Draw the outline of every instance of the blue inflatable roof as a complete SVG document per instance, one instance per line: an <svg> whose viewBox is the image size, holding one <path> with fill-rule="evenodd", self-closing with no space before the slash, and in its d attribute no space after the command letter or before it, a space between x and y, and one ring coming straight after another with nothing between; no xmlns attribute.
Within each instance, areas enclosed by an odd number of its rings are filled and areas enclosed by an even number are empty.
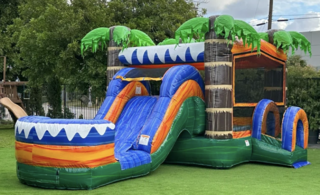
<svg viewBox="0 0 320 195"><path fill-rule="evenodd" d="M175 45L152 46L142 47L134 47L125 49L119 53L119 59L123 64L128 65L139 65L160 64L181 63L185 63L204 62L204 42L200 42L198 43L191 43Z"/></svg>

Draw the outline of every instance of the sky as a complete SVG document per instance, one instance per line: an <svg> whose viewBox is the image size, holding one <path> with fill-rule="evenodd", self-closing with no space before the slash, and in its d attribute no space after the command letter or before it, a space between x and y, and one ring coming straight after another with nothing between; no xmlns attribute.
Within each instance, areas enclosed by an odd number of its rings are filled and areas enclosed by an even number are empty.
<svg viewBox="0 0 320 195"><path fill-rule="evenodd" d="M273 20L282 19L290 19L286 22L272 22L272 29L284 29L290 31L306 32L311 31L320 31L320 0L274 0L273 11ZM220 15L225 14L233 16L236 19L240 19L245 21L249 23L259 32L263 32L267 30L267 24L259 26L256 26L256 24L261 23L267 21L268 14L269 10L269 0L205 0L205 3L200 3L200 8L202 7L207 9L207 14L204 16L207 17L213 15ZM304 18L306 17L317 17L319 18L307 19L301 19L289 20L295 18Z"/></svg>

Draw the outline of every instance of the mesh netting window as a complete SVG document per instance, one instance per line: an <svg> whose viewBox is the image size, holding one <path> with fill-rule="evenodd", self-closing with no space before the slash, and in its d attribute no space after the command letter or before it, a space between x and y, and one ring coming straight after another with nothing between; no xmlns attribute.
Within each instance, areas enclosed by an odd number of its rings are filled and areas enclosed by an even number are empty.
<svg viewBox="0 0 320 195"><path fill-rule="evenodd" d="M235 103L256 103L263 99L270 99L276 102L283 102L283 64L261 55L262 56L252 56L240 58L236 59L235 68Z"/></svg>
<svg viewBox="0 0 320 195"><path fill-rule="evenodd" d="M160 87L162 83L162 81L149 81L151 88L151 95L154 96L159 96L160 94Z"/></svg>

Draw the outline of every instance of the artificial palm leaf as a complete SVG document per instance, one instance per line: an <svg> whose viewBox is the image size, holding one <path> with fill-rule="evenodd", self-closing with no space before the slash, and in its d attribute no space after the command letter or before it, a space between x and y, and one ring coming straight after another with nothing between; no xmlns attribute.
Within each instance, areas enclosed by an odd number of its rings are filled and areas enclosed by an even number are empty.
<svg viewBox="0 0 320 195"><path fill-rule="evenodd" d="M234 30L234 20L232 16L228 15L221 15L215 19L214 25L214 29L216 34L222 36L227 39L231 33L232 38L233 42L235 37Z"/></svg>
<svg viewBox="0 0 320 195"><path fill-rule="evenodd" d="M290 33L280 30L282 31L278 31L273 34L274 43L273 43L277 48L281 48L285 53L289 50L290 46L292 48L292 52L294 55L294 48L295 50L293 43L292 37L291 37Z"/></svg>
<svg viewBox="0 0 320 195"><path fill-rule="evenodd" d="M258 33L261 39L265 40L263 41L269 42L269 38L268 33L262 32L260 33Z"/></svg>
<svg viewBox="0 0 320 195"><path fill-rule="evenodd" d="M98 47L99 43L101 43L102 50L106 45L106 41L107 43L109 40L109 28L101 27L102 28L97 28L93 30L86 34L84 38L82 38L81 43L81 53L83 56L83 52L87 50L90 47L92 47L92 52L96 52L96 51Z"/></svg>
<svg viewBox="0 0 320 195"><path fill-rule="evenodd" d="M149 36L145 33L139 30L134 29L130 31L130 35L129 37L130 41L130 45L133 46L151 46L155 45L155 44Z"/></svg>
<svg viewBox="0 0 320 195"><path fill-rule="evenodd" d="M311 58L312 53L311 50L311 45L309 41L307 40L305 36L300 33L299 33L295 31L289 31L287 32L291 35L294 47L296 48L294 49L298 49L299 45L300 47L300 49L306 53L308 52Z"/></svg>
<svg viewBox="0 0 320 195"><path fill-rule="evenodd" d="M176 44L176 40L172 38L168 39L170 38L166 38L166 39L159 43L158 45L171 45Z"/></svg>
<svg viewBox="0 0 320 195"><path fill-rule="evenodd" d="M128 37L130 33L130 29L128 27L122 26L116 26L113 31L113 41L117 43L119 45L123 44L123 48L127 48L128 42Z"/></svg>
<svg viewBox="0 0 320 195"><path fill-rule="evenodd" d="M180 43L179 42L180 37L181 38L183 43L188 43L186 42L191 41L193 36L195 35L199 39L203 39L205 35L209 30L209 20L208 18L196 17L198 18L193 18L189 20L184 23L176 30L175 35L176 44Z"/></svg>
<svg viewBox="0 0 320 195"><path fill-rule="evenodd" d="M234 20L234 31L236 36L243 41L243 45L246 45L246 43L249 47L251 44L252 51L256 46L257 48L257 52L260 52L261 43L260 40L260 36L257 32L252 26L245 22L241 20Z"/></svg>
<svg viewBox="0 0 320 195"><path fill-rule="evenodd" d="M189 37L187 43L193 43L200 42L204 42L204 38L198 39L196 39Z"/></svg>

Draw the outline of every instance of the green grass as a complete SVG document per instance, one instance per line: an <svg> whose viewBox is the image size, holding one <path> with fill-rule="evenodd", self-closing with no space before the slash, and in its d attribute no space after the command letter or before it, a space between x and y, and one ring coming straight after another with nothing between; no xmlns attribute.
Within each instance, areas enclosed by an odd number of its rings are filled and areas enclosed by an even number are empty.
<svg viewBox="0 0 320 195"><path fill-rule="evenodd" d="M4 130L13 128L13 124L12 123L8 124L1 124L0 122L0 130L3 130L4 128Z"/></svg>
<svg viewBox="0 0 320 195"><path fill-rule="evenodd" d="M0 149L8 149L8 148L12 149L12 148L14 149L15 144L15 140L14 131L12 127L12 125L10 125L10 130L9 128L5 129L1 127L0 130ZM2 160L1 160L0 161L0 165L1 167ZM1 159L1 155L2 154L0 151L0 159ZM1 176L1 171L0 174Z"/></svg>
<svg viewBox="0 0 320 195"><path fill-rule="evenodd" d="M320 193L319 181L320 181L320 149L308 149L308 159L313 164L299 169L270 165L249 163L240 165L226 170L213 169L201 167L173 165L163 164L154 172L144 177L122 181L89 191L84 190L80 191L54 190L48 190L31 187L21 184L18 180L16 175L14 143L14 133L12 129L0 130L0 195L7 194L13 195L18 194L28 195L33 194L38 195L42 194L51 195L75 194L79 195L84 194L96 195L109 194L113 195L124 194L136 194L140 195L161 194L169 195L174 194L217 194L236 195L238 194L251 195L261 194L266 195L286 194L295 195L315 195Z"/></svg>

